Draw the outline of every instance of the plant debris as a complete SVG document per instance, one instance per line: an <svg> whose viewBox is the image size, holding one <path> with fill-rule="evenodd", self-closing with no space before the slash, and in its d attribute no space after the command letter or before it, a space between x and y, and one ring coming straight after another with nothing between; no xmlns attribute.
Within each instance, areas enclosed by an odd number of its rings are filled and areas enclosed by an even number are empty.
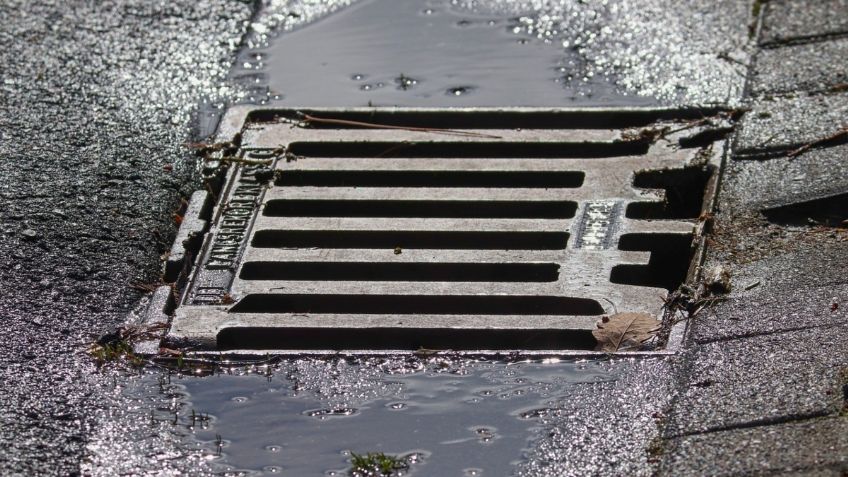
<svg viewBox="0 0 848 477"><path fill-rule="evenodd" d="M150 283L144 283L135 281L129 283L130 288L141 292L148 293L154 293L159 286L168 285L160 280L161 281Z"/></svg>
<svg viewBox="0 0 848 477"><path fill-rule="evenodd" d="M304 127L314 124L326 124L359 127L377 129L392 129L419 132L437 133L457 136L481 138L496 139L501 139L500 136L478 133L475 132L450 129L423 127L399 126L366 122L329 118L322 118L309 115L310 114L301 113L302 120L299 126Z"/></svg>
<svg viewBox="0 0 848 477"><path fill-rule="evenodd" d="M603 319L598 325L598 329L591 332L598 342L595 350L607 352L626 351L638 350L660 330L661 322L648 313L636 313L622 312Z"/></svg>
<svg viewBox="0 0 848 477"><path fill-rule="evenodd" d="M420 358L425 358L436 355L441 352L441 350L437 350L425 348L422 346L413 352L413 355Z"/></svg>
<svg viewBox="0 0 848 477"><path fill-rule="evenodd" d="M712 142L723 138L733 130L734 124L748 109L739 109L721 111L714 115L688 121L675 128L670 125L663 125L625 131L622 136L623 140L630 142L642 142L650 144L666 139L675 134L695 129L694 133L688 137L683 137L678 140L683 147L706 146Z"/></svg>
<svg viewBox="0 0 848 477"><path fill-rule="evenodd" d="M146 360L134 353L134 344L140 341L158 339L162 331L168 327L164 322L151 325L125 325L101 337L89 347L88 353L101 365L107 362L114 362L122 360L133 366L141 366Z"/></svg>
<svg viewBox="0 0 848 477"><path fill-rule="evenodd" d="M236 301L229 293L225 293L221 296L220 301L220 303L226 305L230 305L236 303L237 299Z"/></svg>
<svg viewBox="0 0 848 477"><path fill-rule="evenodd" d="M398 457L379 452L370 452L364 455L358 454L351 452L351 457L352 467L349 474L354 477L383 477L397 475L401 471L408 469L409 465L406 461Z"/></svg>
<svg viewBox="0 0 848 477"><path fill-rule="evenodd" d="M241 158L234 156L230 155L226 155L218 158L212 157L207 158L208 161L218 161L226 163L235 164L239 164L255 166L268 166L272 164L272 159L257 159Z"/></svg>
<svg viewBox="0 0 848 477"><path fill-rule="evenodd" d="M809 142L794 150L788 153L788 158L795 158L815 147L828 144L840 140L848 138L848 126L846 126L832 134Z"/></svg>
<svg viewBox="0 0 848 477"><path fill-rule="evenodd" d="M721 265L710 268L704 278L704 285L710 294L725 294L731 292L731 274L729 270Z"/></svg>
<svg viewBox="0 0 848 477"><path fill-rule="evenodd" d="M232 141L228 141L213 143L202 142L186 143L184 145L189 148L195 150L198 156L207 156L212 153L217 152L236 151L241 144L241 133L236 133Z"/></svg>

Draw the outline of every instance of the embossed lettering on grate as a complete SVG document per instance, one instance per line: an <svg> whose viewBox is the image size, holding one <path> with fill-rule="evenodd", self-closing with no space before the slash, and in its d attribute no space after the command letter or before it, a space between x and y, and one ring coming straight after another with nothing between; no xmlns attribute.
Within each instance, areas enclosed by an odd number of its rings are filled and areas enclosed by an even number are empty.
<svg viewBox="0 0 848 477"><path fill-rule="evenodd" d="M199 257L171 326L170 337L188 339L207 349L374 350L454 349L471 350L535 349L539 350L592 349L591 332L602 315L628 311L660 314L661 297L684 280L693 258L693 233L711 168L698 160L698 151L661 142L654 144L625 135L624 128L644 126L670 113L643 110L587 112L544 110L366 110L262 111L249 115Z"/></svg>

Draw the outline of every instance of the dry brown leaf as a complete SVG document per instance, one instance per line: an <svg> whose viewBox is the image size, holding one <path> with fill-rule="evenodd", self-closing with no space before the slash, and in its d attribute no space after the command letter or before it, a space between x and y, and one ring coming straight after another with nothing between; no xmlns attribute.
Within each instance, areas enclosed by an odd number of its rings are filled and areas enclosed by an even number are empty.
<svg viewBox="0 0 848 477"><path fill-rule="evenodd" d="M659 330L661 323L648 313L617 313L604 322L598 324L598 329L591 332L598 342L595 350L607 352L623 351L636 349L653 336Z"/></svg>

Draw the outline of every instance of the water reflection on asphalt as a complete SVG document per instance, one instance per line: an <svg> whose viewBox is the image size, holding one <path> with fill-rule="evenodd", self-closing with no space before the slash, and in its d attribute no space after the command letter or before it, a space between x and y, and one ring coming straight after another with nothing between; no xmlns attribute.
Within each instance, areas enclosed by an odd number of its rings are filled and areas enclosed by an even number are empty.
<svg viewBox="0 0 848 477"><path fill-rule="evenodd" d="M624 93L606 76L599 74L572 81L579 58L548 39L533 37L511 12L477 12L472 8L463 8L447 0L366 0L347 7L329 17L246 50L241 54L232 78L246 90L244 101L261 104L274 103L283 106L507 106L630 105L655 103L651 98Z"/></svg>
<svg viewBox="0 0 848 477"><path fill-rule="evenodd" d="M225 469L284 475L313 475L343 473L349 466L349 452L362 453L376 451L407 456L415 453L418 461L410 470L421 475L503 475L509 472L538 430L539 419L555 409L558 401L572 393L575 388L615 380L615 372L598 361L526 362L513 363L435 359L376 358L352 362L338 359L318 360L288 360L274 365L223 369L219 375L172 380L187 394L191 409L182 409L183 420L199 416L193 432L211 457L221 445L220 457L215 458Z"/></svg>

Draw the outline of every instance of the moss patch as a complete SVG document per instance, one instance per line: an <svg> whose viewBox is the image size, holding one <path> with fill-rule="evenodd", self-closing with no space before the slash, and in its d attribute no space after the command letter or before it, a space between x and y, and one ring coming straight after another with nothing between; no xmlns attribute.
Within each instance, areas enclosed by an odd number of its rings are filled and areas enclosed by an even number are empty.
<svg viewBox="0 0 848 477"><path fill-rule="evenodd" d="M351 452L351 459L352 467L350 471L350 475L355 477L376 476L382 477L396 475L401 471L408 469L409 465L406 461L398 457L379 452L370 452L366 454L358 454Z"/></svg>

